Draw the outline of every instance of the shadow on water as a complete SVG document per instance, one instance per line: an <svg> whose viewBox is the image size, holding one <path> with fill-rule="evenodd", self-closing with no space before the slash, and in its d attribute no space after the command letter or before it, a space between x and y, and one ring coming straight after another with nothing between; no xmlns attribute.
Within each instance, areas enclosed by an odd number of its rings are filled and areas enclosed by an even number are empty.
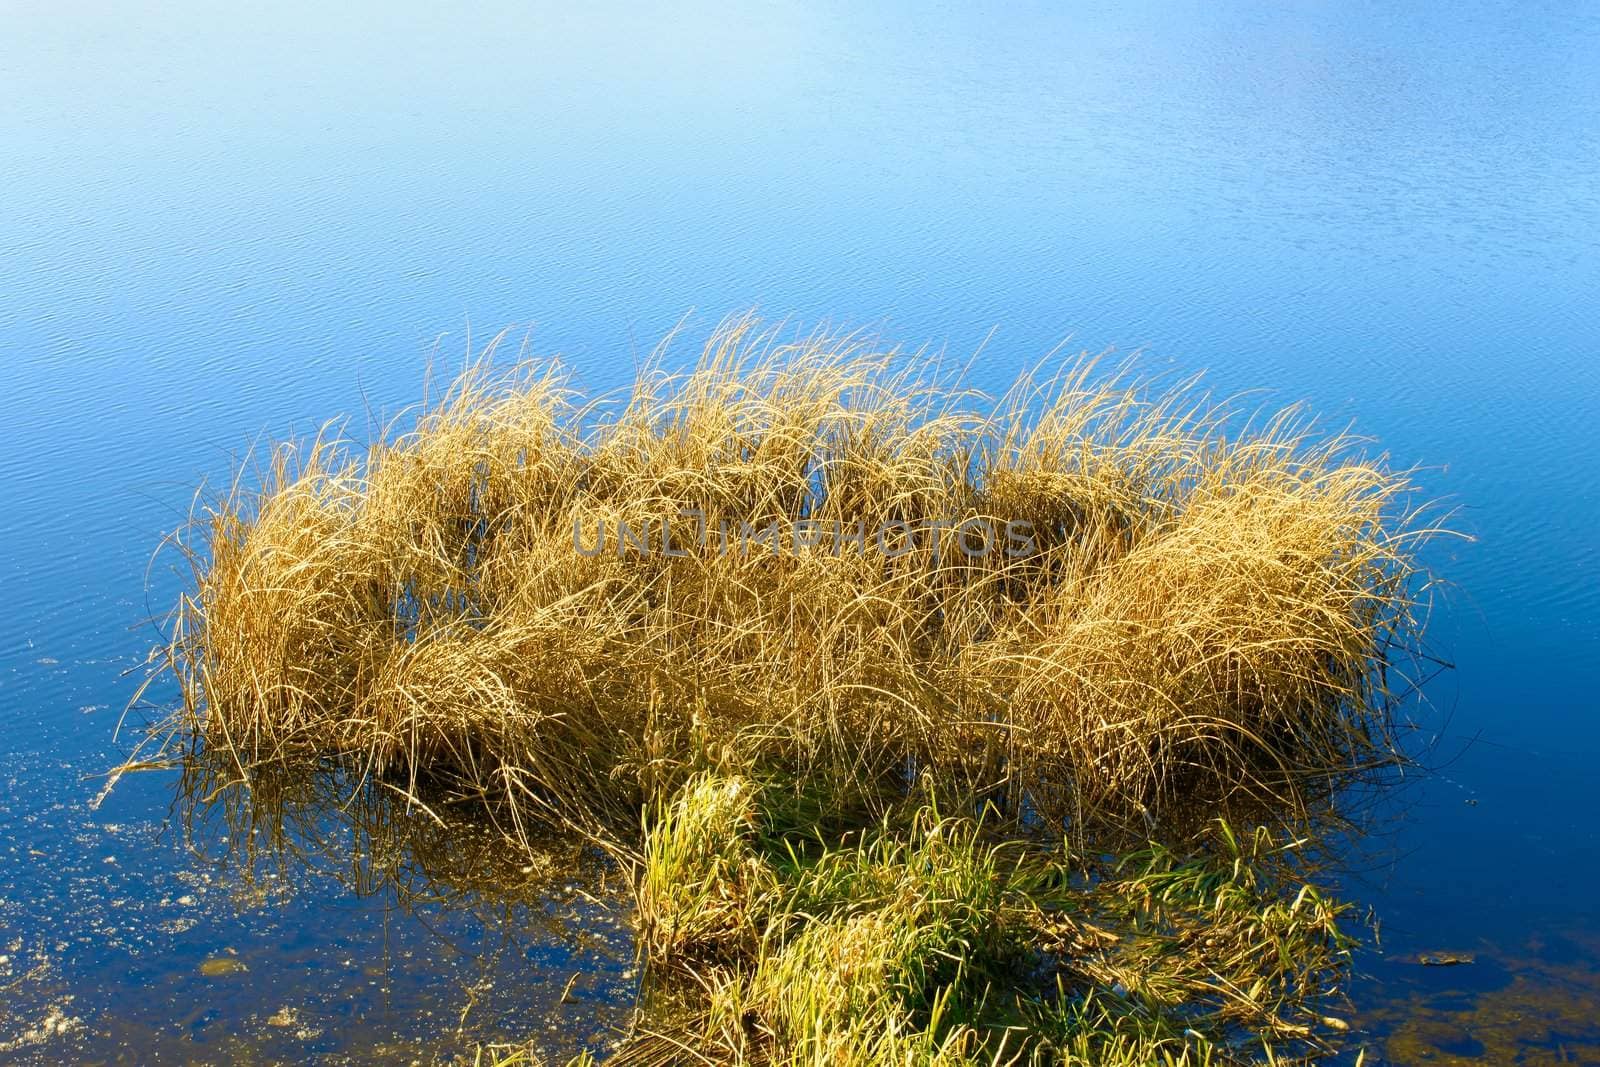
<svg viewBox="0 0 1600 1067"><path fill-rule="evenodd" d="M618 1046L636 1009L670 1013L676 1006L671 985L642 988L634 966L630 898L616 870L590 845L548 830L527 849L509 843L476 806L426 797L428 808L410 802L401 791L328 765L298 770L268 764L241 778L232 763L190 755L175 780L171 813L206 887L242 914L281 912L278 936L246 952L196 936L150 972L195 998L186 1012L127 1013L90 1041L85 1051L169 1050L236 1061L288 1062L314 1055L348 1061L450 1061L482 1042L513 1042L559 1061L584 1047L600 1053ZM1600 1064L1600 939L1573 931L1427 946L1374 944L1359 954L1351 986L1353 1039L1336 1061L1367 1065ZM1338 813L1328 809L1303 878L1337 884L1387 846L1380 828L1409 806L1409 792L1391 782L1342 795ZM316 921L297 929L295 901L314 897Z"/></svg>
<svg viewBox="0 0 1600 1067"><path fill-rule="evenodd" d="M297 770L267 765L242 780L233 765L191 755L171 774L169 825L190 858L184 870L148 900L107 881L109 946L95 979L114 996L92 997L27 944L0 945L0 1060L49 1054L72 1062L450 1062L482 1043L516 1043L557 1062L585 1047L600 1053L617 1045L641 997L631 931L631 900L615 871L585 843L554 835L537 839L530 850L511 845L474 806L429 799L425 810L390 788L328 766ZM1385 944L1361 953L1351 985L1353 1039L1336 1062L1373 1064L1600 1064L1600 943L1580 932L1530 934L1518 942L1488 937L1462 944ZM1341 861L1353 864L1363 850L1358 817L1319 869L1339 882ZM656 1009L671 1006L658 988L645 998ZM85 1003L99 999L111 1006L95 1013Z"/></svg>
<svg viewBox="0 0 1600 1067"><path fill-rule="evenodd" d="M108 987L145 990L144 996L115 996L104 1013L76 1015L68 982L50 965L46 946L14 945L16 967L0 972L0 1058L70 1051L70 1060L91 1062L448 1062L481 1044L512 1042L558 1057L608 1047L628 1021L637 989L626 895L604 861L581 842L551 836L517 849L470 811L439 803L426 814L380 784L357 780L333 768L237 770L202 757L189 757L177 768L170 824L192 857L177 886L155 899L113 901L127 924L140 929L122 963L108 962L98 976Z"/></svg>
<svg viewBox="0 0 1600 1067"><path fill-rule="evenodd" d="M1506 899L1504 923L1461 939L1441 941L1413 920L1392 931L1388 922L1396 909L1378 887L1385 869L1408 860L1413 847L1400 830L1427 813L1419 813L1422 787L1450 784L1437 750L1418 750L1415 763L1402 775L1371 788L1343 791L1307 879L1332 888L1337 896L1371 904L1374 926L1361 931L1364 943L1355 955L1348 989L1352 1037L1331 1061L1342 1067L1508 1065L1600 1064L1600 936L1574 923L1553 923L1526 914L1515 899Z"/></svg>

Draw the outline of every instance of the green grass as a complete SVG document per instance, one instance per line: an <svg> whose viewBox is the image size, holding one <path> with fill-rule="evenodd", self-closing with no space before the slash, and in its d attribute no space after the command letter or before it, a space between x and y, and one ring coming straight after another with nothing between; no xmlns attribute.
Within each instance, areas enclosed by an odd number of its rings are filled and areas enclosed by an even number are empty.
<svg viewBox="0 0 1600 1067"><path fill-rule="evenodd" d="M1276 845L1264 829L1241 842L1222 822L1186 855L1155 845L1108 866L991 831L978 821L940 816L932 805L834 840L770 831L760 813L762 792L746 779L707 776L693 779L646 831L646 864L638 882L641 947L657 983L688 993L657 1027L719 1061L785 1064L991 1062L1061 1063L1242 1062L1312 1055L1333 1045L1344 1025L1330 1014L1355 941L1340 927L1348 909L1291 877L1291 849Z"/></svg>

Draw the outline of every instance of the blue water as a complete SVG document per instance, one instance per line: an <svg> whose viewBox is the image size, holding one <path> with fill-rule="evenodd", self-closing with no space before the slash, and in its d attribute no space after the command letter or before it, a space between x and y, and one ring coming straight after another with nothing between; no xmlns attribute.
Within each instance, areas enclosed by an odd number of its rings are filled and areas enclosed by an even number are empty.
<svg viewBox="0 0 1600 1067"><path fill-rule="evenodd" d="M145 565L202 480L222 478L249 443L349 414L355 430L420 399L429 359L444 368L502 328L568 360L596 390L628 380L638 357L687 315L688 343L731 311L868 327L975 362L974 381L996 387L1058 344L1143 351L1150 367L1206 370L1216 388L1300 401L1379 440L1477 540L1436 542L1428 561L1447 582L1430 631L1434 649L1458 667L1432 684L1435 773L1413 787L1345 888L1378 911L1385 939L1350 990L1360 1008L1417 1003L1438 991L1393 958L1428 949L1473 950L1481 962L1438 989L1554 983L1600 1018L1594 766L1600 754L1596 451L1600 389L1600 9L1565 3L1391 7L1367 3L934 6L775 2L735 7L432 5L396 0L382 5L0 4L0 586L8 600L0 637L0 1057L237 1055L233 1034L271 1034L278 1057L429 1047L468 1001L395 959L462 959L500 981L463 1023L467 1037L537 1034L552 996L582 964L576 1019L628 990L626 948L597 950L516 917L498 924L439 905L406 911L393 892L361 896L296 873L265 903L229 904L214 859L192 855L166 821L173 786L158 773L130 776L94 811L101 773L127 750L111 734L176 575ZM197 965L229 949L251 968L230 985ZM513 946L507 953L439 948L447 938Z"/></svg>

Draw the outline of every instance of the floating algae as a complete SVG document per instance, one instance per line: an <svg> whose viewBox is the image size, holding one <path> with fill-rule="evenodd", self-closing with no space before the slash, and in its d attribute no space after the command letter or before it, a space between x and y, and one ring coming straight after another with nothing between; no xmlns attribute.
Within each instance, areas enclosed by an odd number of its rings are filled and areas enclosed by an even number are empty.
<svg viewBox="0 0 1600 1067"><path fill-rule="evenodd" d="M198 967L199 973L209 978L223 977L244 972L249 969L244 962L233 956L227 955L208 957L200 963Z"/></svg>
<svg viewBox="0 0 1600 1067"><path fill-rule="evenodd" d="M1388 1032L1382 1045L1385 1061L1400 1065L1427 1064L1454 1067L1487 1064L1511 1064L1536 1067L1576 1064L1600 1065L1600 974L1590 961L1566 966L1543 958L1506 955L1495 960L1506 972L1495 988L1475 990L1449 989L1416 992L1366 1013L1365 1024Z"/></svg>

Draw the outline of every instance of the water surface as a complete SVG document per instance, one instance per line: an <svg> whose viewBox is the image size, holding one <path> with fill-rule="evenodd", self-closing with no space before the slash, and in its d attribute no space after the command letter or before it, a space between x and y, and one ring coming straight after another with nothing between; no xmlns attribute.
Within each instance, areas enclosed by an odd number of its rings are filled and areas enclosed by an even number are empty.
<svg viewBox="0 0 1600 1067"><path fill-rule="evenodd" d="M94 810L101 774L125 751L111 734L178 575L147 563L158 540L249 443L349 414L354 430L421 399L423 376L508 325L600 390L629 380L638 356L687 314L690 334L749 306L802 323L866 324L973 363L976 384L998 387L1057 344L1144 351L1151 366L1207 371L1218 389L1300 401L1379 439L1478 540L1438 543L1429 561L1451 583L1431 629L1434 648L1458 667L1432 686L1439 772L1416 786L1343 887L1377 909L1385 936L1351 990L1389 1058L1600 1055L1600 915L1592 772L1598 755L1595 431L1600 401L1600 12L1580 3L1460 4L1399 12L1370 3L929 6L774 2L734 7L478 5L467 11L401 1L382 5L0 4L0 576L9 604L0 633L0 1058L431 1057L475 1039L536 1037L552 1026L571 1044L618 1020L633 987L623 918L548 922L561 894L494 903L410 897L393 882L359 884L314 863L247 880L225 850L191 848L180 831L172 774L130 775ZM1400 961L1425 950L1473 951L1479 963L1436 971Z"/></svg>

